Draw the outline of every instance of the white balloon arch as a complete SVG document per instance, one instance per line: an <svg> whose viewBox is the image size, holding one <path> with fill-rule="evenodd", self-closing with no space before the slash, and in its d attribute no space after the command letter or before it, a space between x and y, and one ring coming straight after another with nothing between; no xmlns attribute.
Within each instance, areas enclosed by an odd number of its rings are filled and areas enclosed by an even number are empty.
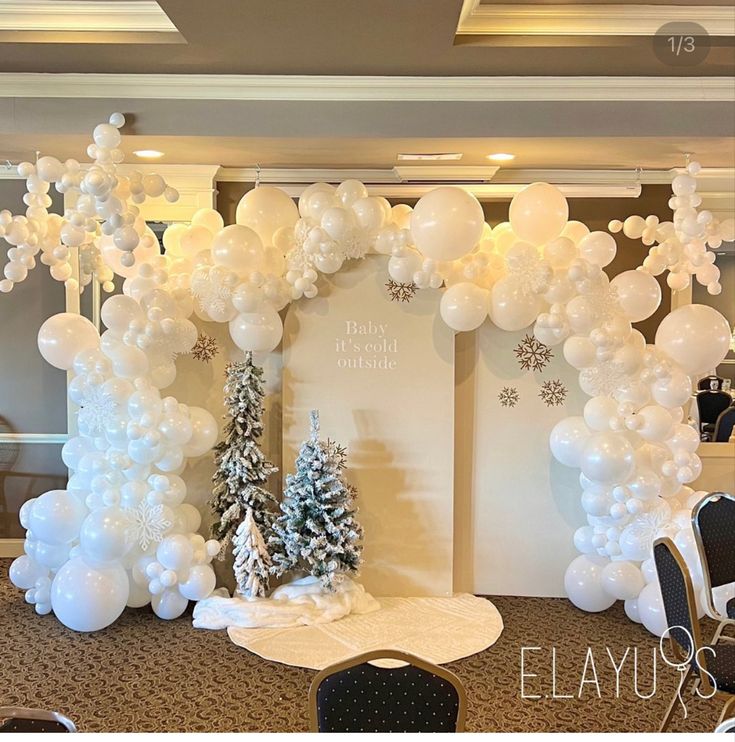
<svg viewBox="0 0 735 742"><path fill-rule="evenodd" d="M472 331L488 320L511 332L533 325L536 338L545 345L562 345L565 359L579 371L580 386L589 397L583 416L564 419L551 431L551 452L564 465L581 468L582 504L588 518L573 537L580 554L569 566L564 580L569 598L581 609L598 612L623 599L628 616L658 634L665 626L651 552L652 540L662 532L673 536L701 585L701 574L688 517L697 495L689 486L701 473L698 432L681 422L694 375L713 369L726 356L731 336L726 319L708 306L692 305L675 310L662 322L652 346L630 324L652 316L662 300L656 275L668 269L671 288L683 288L694 276L714 294L720 291L712 246L733 238L733 219L719 223L707 211L697 211L696 162L673 180L673 222L635 216L609 226L652 247L642 266L609 279L603 270L617 254L613 236L568 219L567 201L554 186L537 182L520 191L510 204L509 221L490 228L475 197L456 187L439 187L421 198L414 209L369 196L364 184L350 179L335 187L322 182L307 187L296 206L283 191L261 186L245 194L237 208L236 223L227 227L214 209L199 210L189 225L173 224L164 233L165 255L136 208L147 197L179 198L160 176L119 173L121 113L94 128L90 167L46 156L17 168L27 182L26 216L0 212L0 236L11 245L0 291L8 293L39 260L72 290L80 289L72 272L72 249L78 249L81 287L94 279L111 292L113 273L124 277L123 295L109 297L102 306L103 334L82 316L66 312L50 317L38 331L41 355L55 367L74 372L68 397L79 406L78 433L63 446L62 459L72 472L66 490L53 490L23 504L19 517L26 531L25 554L13 562L9 577L41 615L53 611L63 624L80 631L98 630L115 621L126 607L151 604L161 618L179 617L190 601L206 598L216 586L211 560L219 545L197 534L201 519L180 476L188 460L209 453L219 432L211 413L160 394L176 378L175 356L191 351L198 335L190 317L228 323L233 342L244 351L271 352L283 335L279 313L290 301L317 296L319 277L371 252L386 255L390 279L420 289L445 287L437 310L454 331ZM48 214L50 186L77 197L62 216Z"/></svg>

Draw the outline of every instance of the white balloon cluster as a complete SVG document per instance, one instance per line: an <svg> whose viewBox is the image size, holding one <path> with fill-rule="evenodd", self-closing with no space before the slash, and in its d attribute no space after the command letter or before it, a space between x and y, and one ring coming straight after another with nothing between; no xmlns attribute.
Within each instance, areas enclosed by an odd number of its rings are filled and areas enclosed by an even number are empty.
<svg viewBox="0 0 735 742"><path fill-rule="evenodd" d="M72 281L71 249L79 248L81 286L86 286L94 277L108 293L113 290L113 271L117 265L130 268L137 258L153 249L156 238L146 226L136 205L144 202L146 198L163 196L171 203L179 198L178 192L167 185L159 174L144 175L135 169L126 178L116 168L123 160L120 129L126 121L121 113L112 113L108 123L100 123L93 131L93 142L86 150L94 162L84 169L77 160L69 159L63 163L53 156L41 156L35 164L24 162L18 165L18 174L26 180L27 193L24 198L27 207L25 216L14 216L7 210L0 212L0 234L11 247L7 253L9 262L4 267L5 278L0 281L0 292L9 293L15 284L26 279L28 271L35 267L38 253L54 279L64 282ZM63 217L47 212L52 202L48 194L52 182L59 193L72 195L73 206L65 208Z"/></svg>
<svg viewBox="0 0 735 742"><path fill-rule="evenodd" d="M103 334L79 315L63 313L49 318L39 330L39 350L48 363L74 373L68 395L79 408L78 435L65 444L62 456L72 473L66 490L48 492L22 506L21 522L27 530L26 553L12 564L11 578L41 614L53 610L63 623L79 630L95 630L113 622L124 608L148 603L164 619L182 614L188 600L205 598L215 586L210 560L219 547L196 534L201 522L181 475L188 459L206 454L217 439L217 425L209 413L160 394L176 378L175 356L190 351L197 337L191 314L205 321L227 322L234 343L244 351L269 352L280 343L283 328L279 312L292 300L317 296L319 273L334 273L347 260L374 252L389 256L387 268L392 280L425 289L444 288L438 305L441 318L456 332L476 329L487 319L511 332L531 326L538 341L562 346L564 358L579 371L579 385L590 398L581 416L563 419L551 433L551 452L562 464L581 469L582 505L589 521L574 534L581 555L569 566L565 581L570 599L583 610L602 610L621 598L630 617L657 632L663 616L650 544L659 533L672 534L694 567L697 560L687 516L697 496L688 486L701 472L696 431L681 423L693 376L716 367L732 341L727 321L711 307L695 305L680 308L663 319L652 346L631 325L654 314L662 293L649 265L608 279L604 269L616 256L615 238L571 220L564 196L551 185L536 182L519 192L510 204L509 221L490 228L476 199L460 188L439 187L421 198L414 209L371 196L358 181L308 186L296 205L282 190L261 185L248 192L238 205L236 224L227 227L214 209L198 210L189 225L171 224L163 236L164 256L129 202L167 192L158 177L121 179L115 174L120 118L96 128L92 170L39 163L39 171L64 188L79 188L82 205L62 219L48 214L32 247L21 218L0 217L4 236L37 251L56 238L49 224L64 230L64 245L94 245L109 268L124 278L123 295L110 297L102 306ZM695 232L689 213L677 213L670 227L646 222L646 240L671 253L662 269L688 270L681 257L704 232ZM696 208L692 183L675 180L675 210ZM29 175L29 208L46 209L48 203ZM711 221L694 219L713 241Z"/></svg>
<svg viewBox="0 0 735 742"><path fill-rule="evenodd" d="M11 564L10 577L40 614L53 611L64 624L79 631L95 631L113 622L127 605L138 607L154 599L153 609L163 618L172 618L184 611L188 594L201 597L205 587L214 588L214 573L208 565L215 545L199 543L200 514L196 507L186 502L187 488L180 476L188 459L206 454L215 443L219 431L213 416L205 410L180 404L172 397L161 398L158 387L167 385L173 378L164 379L155 362L167 348L191 347L191 339L181 340L194 325L176 315L174 300L156 287L143 296L140 304L126 295L110 297L103 306L102 315L108 328L100 338L94 325L81 315L62 313L49 318L39 330L39 348L43 357L55 367L75 372L69 387L69 399L79 406L78 435L65 443L61 457L72 473L65 490L53 490L23 504L20 523L27 529L24 555ZM171 541L191 543L191 557L177 562L179 590L175 598L168 593L142 592L139 576L147 567L158 544Z"/></svg>
<svg viewBox="0 0 735 742"><path fill-rule="evenodd" d="M724 241L735 241L735 219L731 218L720 221L708 210L697 210L703 201L697 193L697 176L701 170L699 162L690 162L684 172L675 176L672 183L673 194L669 201L669 205L673 211L673 221L659 222L658 216L650 215L645 218L638 215L629 216L624 221L614 220L607 226L612 233L622 232L631 239L641 239L644 245L651 246L641 269L658 276L668 269L667 284L672 290L679 291L689 287L692 275L713 295L721 294L720 271L715 264L715 254L706 247L717 249Z"/></svg>

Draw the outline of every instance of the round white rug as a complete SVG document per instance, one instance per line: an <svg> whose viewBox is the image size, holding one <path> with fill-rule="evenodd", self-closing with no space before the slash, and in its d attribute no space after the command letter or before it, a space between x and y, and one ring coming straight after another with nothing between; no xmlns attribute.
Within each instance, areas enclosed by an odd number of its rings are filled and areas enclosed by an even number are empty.
<svg viewBox="0 0 735 742"><path fill-rule="evenodd" d="M351 615L332 623L288 628L228 628L228 635L233 642L265 659L295 666L319 670L364 652L379 649L396 649L412 654L435 664L444 664L480 652L495 643L503 629L502 616L490 601L467 594L459 594L449 598L379 598L380 610L362 615Z"/></svg>

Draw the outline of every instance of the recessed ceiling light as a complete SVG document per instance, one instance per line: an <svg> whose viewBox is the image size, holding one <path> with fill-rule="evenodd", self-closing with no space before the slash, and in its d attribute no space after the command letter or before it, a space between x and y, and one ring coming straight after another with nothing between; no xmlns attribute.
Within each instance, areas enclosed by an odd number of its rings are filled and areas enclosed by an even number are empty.
<svg viewBox="0 0 735 742"><path fill-rule="evenodd" d="M164 153L160 151L151 149L146 149L142 150L138 150L134 151L135 155L141 158L158 158L163 157Z"/></svg>
<svg viewBox="0 0 735 742"><path fill-rule="evenodd" d="M433 161L440 160L452 160L454 161L462 159L462 153L400 153L396 156L398 160L429 160Z"/></svg>
<svg viewBox="0 0 735 742"><path fill-rule="evenodd" d="M487 155L487 159L500 162L510 161L514 159L515 155L508 153L496 153Z"/></svg>

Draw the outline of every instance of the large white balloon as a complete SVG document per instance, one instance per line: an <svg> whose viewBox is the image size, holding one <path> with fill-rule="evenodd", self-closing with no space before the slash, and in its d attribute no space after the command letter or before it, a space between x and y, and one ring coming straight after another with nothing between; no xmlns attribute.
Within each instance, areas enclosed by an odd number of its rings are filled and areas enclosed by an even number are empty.
<svg viewBox="0 0 735 742"><path fill-rule="evenodd" d="M87 319L79 314L64 312L52 316L43 323L39 331L37 340L39 349L43 358L54 367L64 370L70 370L73 366L75 356L81 351L99 347L100 337L96 327Z"/></svg>
<svg viewBox="0 0 735 742"><path fill-rule="evenodd" d="M58 545L67 543L78 537L82 523L87 513L87 508L76 497L65 490L52 490L39 496L33 504L30 514L30 529L36 538L49 544L54 544Z"/></svg>
<svg viewBox="0 0 735 742"><path fill-rule="evenodd" d="M212 243L211 250L212 258L215 265L223 266L241 275L254 271L262 271L264 267L265 256L261 240L255 230L240 224L234 224L226 227L216 234Z"/></svg>
<svg viewBox="0 0 735 742"><path fill-rule="evenodd" d="M299 211L293 200L281 189L268 186L260 186L246 193L239 202L236 211L236 224L244 225L256 232L265 247L273 245L273 236L280 229L284 227L293 227L299 219Z"/></svg>
<svg viewBox="0 0 735 742"><path fill-rule="evenodd" d="M491 289L489 312L491 319L496 326L507 331L516 331L527 327L536 320L542 305L539 297L526 291L520 278L514 275L509 275L500 279Z"/></svg>
<svg viewBox="0 0 735 742"><path fill-rule="evenodd" d="M83 522L80 533L80 542L83 554L95 562L105 562L119 559L127 552L132 545L128 540L128 533L132 523L127 513L118 507L106 507L92 511Z"/></svg>
<svg viewBox="0 0 735 742"><path fill-rule="evenodd" d="M215 445L219 431L216 421L212 415L206 410L202 408L193 406L188 408L191 419L192 429L192 435L189 441L184 447L183 452L186 457L195 457L203 455L209 451Z"/></svg>
<svg viewBox="0 0 735 742"><path fill-rule="evenodd" d="M680 307L669 314L663 319L656 333L655 345L679 364L686 374L695 376L714 370L722 361L728 353L732 335L728 321L716 310L706 305L692 304Z"/></svg>
<svg viewBox="0 0 735 742"><path fill-rule="evenodd" d="M239 314L229 322L230 335L235 344L243 351L264 352L270 352L278 346L283 333L283 325L279 315L273 308L268 305L264 304L258 312Z"/></svg>
<svg viewBox="0 0 735 742"><path fill-rule="evenodd" d="M512 200L509 209L509 219L513 232L521 239L536 245L541 245L554 239L561 234L566 225L568 217L568 205L565 198L558 189L548 183L533 183L516 194Z"/></svg>
<svg viewBox="0 0 735 742"><path fill-rule="evenodd" d="M101 308L101 318L104 325L111 330L122 333L128 330L129 324L133 321L145 322L144 315L139 303L132 298L123 294L108 297Z"/></svg>
<svg viewBox="0 0 735 742"><path fill-rule="evenodd" d="M182 595L176 587L166 589L159 593L152 596L151 604L154 612L158 617L167 620L172 620L182 615L188 606L188 599Z"/></svg>
<svg viewBox="0 0 735 742"><path fill-rule="evenodd" d="M487 318L489 292L469 282L462 282L454 285L447 289L442 296L440 303L440 313L442 318L449 327L459 332L473 330L479 327Z"/></svg>
<svg viewBox="0 0 735 742"><path fill-rule="evenodd" d="M591 433L585 422L584 418L576 416L563 419L555 425L550 435L550 448L555 459L566 466L573 467L579 467L582 453Z"/></svg>
<svg viewBox="0 0 735 742"><path fill-rule="evenodd" d="M614 237L607 232L599 231L594 231L583 237L580 241L578 245L580 256L592 264L602 267L606 266L611 263L615 257L617 250L617 246Z"/></svg>
<svg viewBox="0 0 735 742"><path fill-rule="evenodd" d="M632 322L638 322L644 320L653 315L660 305L662 296L661 288L655 277L644 271L630 270L621 273L614 278L610 284L615 291L620 305L628 320Z"/></svg>
<svg viewBox="0 0 735 742"><path fill-rule="evenodd" d="M22 590L28 590L33 588L37 580L46 575L46 570L27 554L23 554L14 560L11 565L9 571L9 577L12 584Z"/></svg>
<svg viewBox="0 0 735 742"><path fill-rule="evenodd" d="M51 586L51 605L56 616L64 625L76 631L86 632L99 630L111 624L120 616L126 605L129 593L129 583L127 574L120 564L114 563L104 566L91 566L81 557L75 557L67 562L56 575Z"/></svg>
<svg viewBox="0 0 735 742"><path fill-rule="evenodd" d="M613 561L603 568L601 576L602 586L607 593L618 600L628 600L636 598L644 587L645 583L639 567L628 561Z"/></svg>
<svg viewBox="0 0 735 742"><path fill-rule="evenodd" d="M648 631L659 637L663 635L667 628L668 624L665 613L659 583L656 581L645 585L640 594L637 601L638 613L640 620Z"/></svg>
<svg viewBox="0 0 735 742"><path fill-rule="evenodd" d="M481 206L475 197L463 189L449 186L442 186L431 191L420 199L411 214L411 233L415 245L425 257L437 260L448 261L458 259L471 252L481 237L484 225L484 214Z"/></svg>
<svg viewBox="0 0 735 742"><path fill-rule="evenodd" d="M601 557L582 555L573 560L567 569L564 578L565 591L570 600L576 607L589 612L598 612L606 610L615 602L616 598L608 594L603 587L602 580L602 572L608 560Z"/></svg>
<svg viewBox="0 0 735 742"><path fill-rule="evenodd" d="M621 483L628 479L632 472L635 464L634 450L626 437L621 434L609 432L598 432L591 435L584 447L581 457L581 466L583 474L592 481L607 484Z"/></svg>

